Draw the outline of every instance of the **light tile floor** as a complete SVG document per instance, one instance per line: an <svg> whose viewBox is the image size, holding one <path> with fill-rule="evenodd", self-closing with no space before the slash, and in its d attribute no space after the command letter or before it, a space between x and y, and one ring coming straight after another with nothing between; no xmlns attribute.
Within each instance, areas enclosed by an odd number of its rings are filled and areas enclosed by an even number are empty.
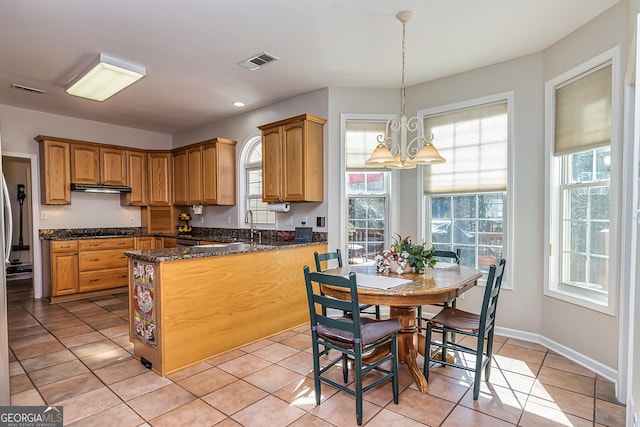
<svg viewBox="0 0 640 427"><path fill-rule="evenodd" d="M323 400L320 406L315 405L308 324L202 362L163 378L148 370L131 356L132 346L128 340L126 294L121 294L53 305L32 298L29 281L8 282L11 405L63 405L65 424L77 426L298 426L356 426L354 398L329 386L322 387ZM473 401L469 373L458 369L437 367L432 368L428 394L419 393L404 366L400 365L400 396L398 405L393 404L390 385L384 384L365 394L364 425L375 426L624 426L625 407L615 402L613 384L578 365L536 344L496 336L491 382L482 384L480 399Z"/></svg>

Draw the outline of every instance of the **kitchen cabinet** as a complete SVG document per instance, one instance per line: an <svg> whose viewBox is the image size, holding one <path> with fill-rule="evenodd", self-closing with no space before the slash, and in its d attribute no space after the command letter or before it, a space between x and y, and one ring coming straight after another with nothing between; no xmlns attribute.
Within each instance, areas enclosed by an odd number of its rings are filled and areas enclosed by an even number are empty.
<svg viewBox="0 0 640 427"><path fill-rule="evenodd" d="M78 184L93 184L125 186L127 183L126 151L120 148L104 146L97 144L81 142L74 142L70 144L71 156L71 182Z"/></svg>
<svg viewBox="0 0 640 427"><path fill-rule="evenodd" d="M281 202L285 201L294 202L302 201L323 202L323 127L327 120L308 114L305 114L257 127L262 131L263 191L262 196L263 202Z"/></svg>
<svg viewBox="0 0 640 427"><path fill-rule="evenodd" d="M148 237L137 237L135 240L135 250L148 250L157 248L155 246L156 238L155 238L151 236L146 236Z"/></svg>
<svg viewBox="0 0 640 427"><path fill-rule="evenodd" d="M177 239L175 238L163 238L163 244L164 248L176 248L177 246Z"/></svg>
<svg viewBox="0 0 640 427"><path fill-rule="evenodd" d="M187 148L187 205L198 205L203 204L203 176L202 153L202 146L198 146Z"/></svg>
<svg viewBox="0 0 640 427"><path fill-rule="evenodd" d="M236 205L236 141L223 138L216 138L202 143L203 204L208 205Z"/></svg>
<svg viewBox="0 0 640 427"><path fill-rule="evenodd" d="M131 150L127 150L127 170L128 184L131 188L131 192L121 194L121 205L136 206L144 206L148 204L148 196L147 183L148 179L147 172L147 155L145 151Z"/></svg>
<svg viewBox="0 0 640 427"><path fill-rule="evenodd" d="M78 245L76 240L58 241L51 242L50 255L51 253L51 296L54 297L68 295L77 293L79 288L78 273Z"/></svg>
<svg viewBox="0 0 640 427"><path fill-rule="evenodd" d="M172 151L173 175L173 204L176 205L184 206L188 205L188 158L186 149Z"/></svg>
<svg viewBox="0 0 640 427"><path fill-rule="evenodd" d="M79 292L83 292L115 288L127 286L128 282L128 261L123 251L134 249L135 245L133 237L119 238L97 239L78 240L78 249Z"/></svg>
<svg viewBox="0 0 640 427"><path fill-rule="evenodd" d="M236 164L235 149L236 141L223 138L215 138L172 151L173 165L174 205L179 206L200 205L235 205L236 181Z"/></svg>
<svg viewBox="0 0 640 427"><path fill-rule="evenodd" d="M172 206L172 167L171 152L155 151L147 153L148 161L148 187L149 191L148 196L148 201L150 206Z"/></svg>
<svg viewBox="0 0 640 427"><path fill-rule="evenodd" d="M39 144L41 192L41 202L45 205L66 205L71 204L71 200L70 185L71 181L70 162L70 150L69 143L56 138L39 135L35 139Z"/></svg>
<svg viewBox="0 0 640 427"><path fill-rule="evenodd" d="M154 249L163 249L164 247L164 239L161 237L154 237Z"/></svg>

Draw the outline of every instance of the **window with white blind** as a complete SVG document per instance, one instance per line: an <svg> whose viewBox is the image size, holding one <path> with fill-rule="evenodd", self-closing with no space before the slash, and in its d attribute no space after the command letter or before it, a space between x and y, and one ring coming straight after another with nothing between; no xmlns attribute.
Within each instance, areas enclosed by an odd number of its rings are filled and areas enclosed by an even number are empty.
<svg viewBox="0 0 640 427"><path fill-rule="evenodd" d="M364 164L377 144L379 135L384 135L386 121L360 119L358 120L346 120L344 127L346 177L345 178L345 192L347 199L347 215L348 259L349 263L363 263L370 262L378 252L388 245L389 203L389 192L390 172L386 169L377 169Z"/></svg>
<svg viewBox="0 0 640 427"><path fill-rule="evenodd" d="M262 141L260 135L248 141L249 147L245 152L246 154L244 161L245 177L246 186L245 191L245 203L246 209L252 211L254 224L259 225L274 225L276 220L274 212L270 212L267 208L267 203L262 201Z"/></svg>
<svg viewBox="0 0 640 427"><path fill-rule="evenodd" d="M546 127L552 131L548 134L546 146L547 160L550 171L547 188L549 215L546 225L549 247L548 272L545 294L577 304L610 314L614 314L613 297L615 293L615 267L611 265L615 249L613 238L617 226L613 212L616 181L612 169L614 162L614 130L612 126L615 108L614 71L616 64L616 50L612 50L565 73L547 82L545 88L547 114Z"/></svg>
<svg viewBox="0 0 640 427"><path fill-rule="evenodd" d="M425 199L425 227L428 238L436 249L443 250L459 251L462 263L487 272L491 264L496 264L500 258L506 258L509 223L507 214L509 205L508 188L508 155L510 136L510 105L512 101L512 92L437 108L419 111L419 115L423 118L425 131L434 135L433 143L445 159L445 163L423 167L423 187Z"/></svg>

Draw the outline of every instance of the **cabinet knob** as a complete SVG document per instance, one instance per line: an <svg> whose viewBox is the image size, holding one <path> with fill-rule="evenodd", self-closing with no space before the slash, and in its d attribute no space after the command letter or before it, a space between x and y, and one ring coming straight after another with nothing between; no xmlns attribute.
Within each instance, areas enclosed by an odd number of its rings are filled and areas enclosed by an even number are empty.
<svg viewBox="0 0 640 427"><path fill-rule="evenodd" d="M91 259L88 261L95 262L100 261L100 259Z"/></svg>
<svg viewBox="0 0 640 427"><path fill-rule="evenodd" d="M101 280L97 278L95 279L90 279L90 283L93 283L98 281Z"/></svg>
<svg viewBox="0 0 640 427"><path fill-rule="evenodd" d="M126 275L120 275L119 278L125 278L128 276Z"/></svg>

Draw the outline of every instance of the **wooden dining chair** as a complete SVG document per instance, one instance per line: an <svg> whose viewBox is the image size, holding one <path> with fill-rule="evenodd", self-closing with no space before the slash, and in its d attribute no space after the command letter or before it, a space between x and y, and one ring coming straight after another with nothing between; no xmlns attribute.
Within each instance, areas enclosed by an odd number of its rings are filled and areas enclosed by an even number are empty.
<svg viewBox="0 0 640 427"><path fill-rule="evenodd" d="M485 382L489 380L490 374L496 311L506 261L502 258L496 266L491 264L486 283L481 312L477 314L461 310L454 307L447 307L427 322L425 356L423 371L428 382L430 363L434 362L467 370L474 371L474 380L473 399L477 401L479 394L480 382L483 369ZM476 360L474 366L468 366L462 363L450 362L446 358L448 350L474 355ZM474 348L449 341L446 336L450 333L459 334L475 338L476 344ZM434 332L442 334L442 342L432 340ZM432 346L440 350L431 353Z"/></svg>
<svg viewBox="0 0 640 427"><path fill-rule="evenodd" d="M323 253L314 252L315 263L317 272L321 272L326 270L326 269L338 267L343 267L343 263L342 258L341 251L338 247L335 252L331 252ZM381 317L380 308L379 304L372 307L376 308L375 309L375 318L379 320ZM370 304L360 304L360 311L363 312L373 306ZM323 269L322 266L322 262L327 262L327 268ZM337 265L331 265L332 260L337 260ZM326 312L322 314L326 316ZM374 314L374 313L366 313L369 314Z"/></svg>
<svg viewBox="0 0 640 427"><path fill-rule="evenodd" d="M438 260L443 260L454 263L460 265L460 248L455 251L436 250L432 255ZM423 309L422 305L417 307L416 323L419 328L423 328L423 325L430 319L423 317ZM452 301L434 305L447 307L450 305L454 307L456 306L456 301L454 298Z"/></svg>
<svg viewBox="0 0 640 427"><path fill-rule="evenodd" d="M321 405L321 383L325 383L355 396L357 425L361 425L363 416L362 399L363 393L388 380L392 381L393 401L398 404L398 379L397 332L402 328L399 319L395 318L380 320L360 316L356 277L355 273L350 273L348 278L317 272L310 272L309 266L304 266L304 273L309 306L314 372L314 380L316 404ZM349 301L325 296L319 291L323 284L348 289L351 297ZM318 313L316 306L340 310L349 314L336 319ZM343 385L333 380L329 370L342 361ZM369 364L363 358L363 354L368 354L377 349L385 356ZM370 384L363 387L363 374L373 370L381 374ZM341 354L321 367L320 355L331 354L328 350L336 350ZM353 361L355 381L352 388L347 386L349 360ZM391 370L381 366L390 361ZM384 349L388 349L386 355Z"/></svg>

